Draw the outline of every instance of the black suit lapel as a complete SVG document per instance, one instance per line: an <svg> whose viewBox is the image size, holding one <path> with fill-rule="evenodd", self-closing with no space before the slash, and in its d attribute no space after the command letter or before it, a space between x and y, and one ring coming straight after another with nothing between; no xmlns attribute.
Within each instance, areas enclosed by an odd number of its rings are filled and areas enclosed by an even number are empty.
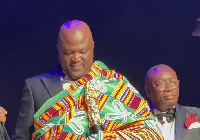
<svg viewBox="0 0 200 140"><path fill-rule="evenodd" d="M42 77L42 82L43 80L44 85L46 88L51 98L52 97L56 95L56 94L63 90L62 83L61 85L60 77L58 76L53 76L51 80L51 78Z"/></svg>
<svg viewBox="0 0 200 140"><path fill-rule="evenodd" d="M50 96L51 97L55 96L58 93L63 90L63 86L61 82L61 77L62 73L61 75L62 72L60 64L58 67L51 72L50 71L49 76L43 77L42 76L42 81Z"/></svg>
<svg viewBox="0 0 200 140"><path fill-rule="evenodd" d="M183 139L183 135L185 132L186 128L185 127L185 123L184 125L186 118L186 114L184 108L182 107L178 104L176 106L176 111L175 118L176 116L175 123L175 130L176 140L181 140Z"/></svg>

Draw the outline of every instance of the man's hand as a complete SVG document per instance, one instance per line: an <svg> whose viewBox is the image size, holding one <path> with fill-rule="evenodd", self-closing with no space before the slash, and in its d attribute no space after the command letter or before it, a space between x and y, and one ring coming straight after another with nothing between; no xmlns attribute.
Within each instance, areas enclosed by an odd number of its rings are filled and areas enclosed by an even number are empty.
<svg viewBox="0 0 200 140"><path fill-rule="evenodd" d="M32 133L32 140L36 140L37 136L36 132Z"/></svg>
<svg viewBox="0 0 200 140"><path fill-rule="evenodd" d="M2 107L0 105L0 122L2 122L4 124L6 120L7 111Z"/></svg>

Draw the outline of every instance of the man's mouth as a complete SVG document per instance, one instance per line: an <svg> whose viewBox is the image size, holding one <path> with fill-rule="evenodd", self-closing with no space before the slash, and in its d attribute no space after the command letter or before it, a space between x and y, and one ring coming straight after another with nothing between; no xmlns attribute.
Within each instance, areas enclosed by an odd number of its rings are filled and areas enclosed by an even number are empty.
<svg viewBox="0 0 200 140"><path fill-rule="evenodd" d="M74 65L70 65L72 69L78 70L79 69L83 66L79 64L80 65L76 64L72 64Z"/></svg>
<svg viewBox="0 0 200 140"><path fill-rule="evenodd" d="M173 95L169 95L162 97L167 100L173 100L175 96Z"/></svg>

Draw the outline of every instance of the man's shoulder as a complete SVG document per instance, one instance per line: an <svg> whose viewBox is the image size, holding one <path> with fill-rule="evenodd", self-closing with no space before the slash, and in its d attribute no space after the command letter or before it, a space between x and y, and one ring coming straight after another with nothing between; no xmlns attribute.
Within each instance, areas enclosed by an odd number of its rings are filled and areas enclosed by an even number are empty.
<svg viewBox="0 0 200 140"><path fill-rule="evenodd" d="M191 112L196 112L200 113L200 108L196 107L188 106L182 106L184 107L186 111Z"/></svg>
<svg viewBox="0 0 200 140"><path fill-rule="evenodd" d="M107 72L102 74L106 77L108 77L108 79L116 79L113 81L117 80L119 82L123 83L123 85L125 85L132 91L133 91L136 96L142 99L144 98L140 95L139 91L134 87L136 86L133 86L127 78L126 76L122 75L122 74L117 72L117 71L111 69L105 70Z"/></svg>
<svg viewBox="0 0 200 140"><path fill-rule="evenodd" d="M61 70L60 66L56 67L55 69L48 72L33 76L34 77L30 77L25 80L29 81L36 81L41 79L42 78L52 78L54 76L60 76L60 72Z"/></svg>
<svg viewBox="0 0 200 140"><path fill-rule="evenodd" d="M105 69L103 72L103 76L110 78L108 79L113 79L113 78L117 80L122 80L126 82L129 82L126 76L125 76L117 71L113 69Z"/></svg>
<svg viewBox="0 0 200 140"><path fill-rule="evenodd" d="M34 80L41 79L43 77L47 77L51 76L51 73L50 72L46 72L46 73L41 74L30 77L25 80L31 81L29 80Z"/></svg>
<svg viewBox="0 0 200 140"><path fill-rule="evenodd" d="M198 116L200 117L200 108L191 106L180 106L183 107L188 117L189 114L194 113Z"/></svg>

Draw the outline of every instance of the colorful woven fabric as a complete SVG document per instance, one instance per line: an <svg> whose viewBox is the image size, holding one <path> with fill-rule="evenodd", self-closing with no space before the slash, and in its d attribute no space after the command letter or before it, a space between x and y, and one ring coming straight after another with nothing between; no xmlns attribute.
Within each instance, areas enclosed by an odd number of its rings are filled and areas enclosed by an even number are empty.
<svg viewBox="0 0 200 140"><path fill-rule="evenodd" d="M108 70L107 66L99 61L94 62L90 71L86 76L80 79L73 83L66 89L62 91L55 96L48 100L34 116L35 122L34 126L36 131L37 139L46 140L70 140L99 139L121 139L125 140L129 139L150 140L159 140L163 139L156 129L155 125L156 119L152 115L149 110L147 103L129 82L125 77L119 74L112 70ZM86 107L84 92L85 94L85 86L88 81L94 87L98 97L101 122L104 128L104 131L101 131L97 134L88 135L88 130L89 126L87 112L87 105Z"/></svg>

